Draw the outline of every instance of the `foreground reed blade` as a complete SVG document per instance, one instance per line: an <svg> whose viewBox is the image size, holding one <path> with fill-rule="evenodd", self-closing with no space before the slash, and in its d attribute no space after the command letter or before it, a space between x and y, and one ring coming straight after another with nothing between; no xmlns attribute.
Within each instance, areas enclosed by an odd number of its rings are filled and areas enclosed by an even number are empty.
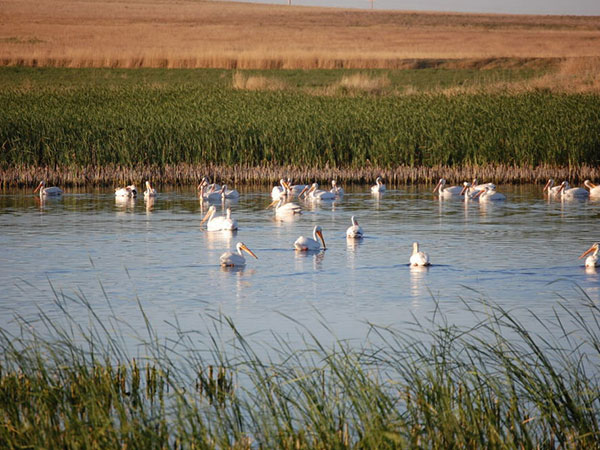
<svg viewBox="0 0 600 450"><path fill-rule="evenodd" d="M276 336L268 347L242 336L229 318L219 315L205 317L200 331L180 330L173 321L176 339L162 339L156 333L138 301L140 315L147 326L144 335L129 329L116 316L101 317L82 293L72 297L55 291L57 307L64 315L53 319L40 311L36 328L22 318L15 318L22 325L16 334L0 329L0 417L0 443L3 448L33 447L238 448L510 448L594 448L600 438L600 388L597 370L600 360L600 308L583 292L576 309L572 303L559 304L551 321L531 314L526 322L539 324L545 337L536 335L501 306L481 301L464 302L465 312L473 317L473 325L465 328L450 324L438 305L430 322L406 324L403 331L372 325L368 344L354 345L338 340L326 346L301 324L302 343L292 348L287 337ZM134 358L129 355L124 334L134 333L143 352ZM90 319L86 328L73 321L72 308L84 308Z"/></svg>

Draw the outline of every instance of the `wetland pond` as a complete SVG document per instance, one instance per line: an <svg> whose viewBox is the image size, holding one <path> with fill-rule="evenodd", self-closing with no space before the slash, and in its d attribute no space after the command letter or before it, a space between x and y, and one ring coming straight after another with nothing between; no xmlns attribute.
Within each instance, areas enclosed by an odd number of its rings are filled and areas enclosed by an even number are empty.
<svg viewBox="0 0 600 450"><path fill-rule="evenodd" d="M199 201L195 190L163 187L152 205L141 196L132 201L116 202L112 189L66 190L63 197L42 201L29 190L7 190L0 192L0 287L0 328L17 333L16 315L35 327L40 312L57 321L64 314L54 298L85 298L98 316L116 316L133 331L146 328L137 301L159 337L169 337L178 329L200 331L208 326L206 318L221 313L231 318L243 335L258 335L265 343L277 336L288 336L293 346L306 330L326 341L337 339L364 341L370 323L401 328L413 320L426 320L438 306L450 322L468 326L471 319L465 304L472 299L485 299L500 305L528 323L528 310L541 320L531 322L531 331L543 333L543 321L552 317L559 303L570 308L579 308L582 289L593 301L600 301L600 271L585 268L578 256L597 240L600 201L550 201L542 195L542 185L498 186L508 199L498 204L440 200L428 185L394 188L377 197L371 194L368 186L351 186L340 201L315 203L294 199L302 206L303 214L286 221L275 220L274 209L265 209L271 200L269 188L241 190L240 200L215 203L219 214L229 205L240 229L236 232L208 232L199 224L209 204ZM248 258L244 269L227 269L219 266L220 253L232 249L242 240L259 258ZM293 243L299 235L310 236L316 224L321 225L328 250L309 254L293 251ZM407 266L414 240L429 254L432 267L417 269ZM344 233L354 214L366 234L360 242L348 241ZM87 322L89 311L74 306L69 310L75 320Z"/></svg>

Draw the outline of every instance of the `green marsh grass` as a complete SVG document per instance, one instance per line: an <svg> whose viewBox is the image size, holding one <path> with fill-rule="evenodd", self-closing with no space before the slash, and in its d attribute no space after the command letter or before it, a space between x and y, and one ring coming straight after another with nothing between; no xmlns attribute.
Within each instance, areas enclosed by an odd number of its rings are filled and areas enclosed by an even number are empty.
<svg viewBox="0 0 600 450"><path fill-rule="evenodd" d="M583 294L576 312L565 299L551 319L530 315L523 320L541 327L544 336L534 334L508 310L484 301L464 302L464 308L474 317L472 326L457 326L448 322L438 305L429 323L411 323L405 331L373 325L363 345L337 340L326 346L311 333L311 327L291 321L304 335L302 344L291 346L287 337L275 336L268 346L240 334L232 320L218 314L200 319L198 330L182 330L172 321L174 338L158 336L140 306L138 312L147 322L143 334L130 330L120 317L100 317L83 294L71 297L56 292L56 306L63 314L52 318L41 311L37 319L16 318L21 328L16 332L0 331L0 443L3 448L41 447L138 448L416 448L594 448L600 438L600 381L597 370L600 359L600 307ZM70 313L74 307L87 309L90 320L82 327ZM125 335L136 335L136 358L128 353Z"/></svg>
<svg viewBox="0 0 600 450"><path fill-rule="evenodd" d="M293 71L282 77L287 88L259 91L232 88L232 71L206 70L171 70L44 69L3 68L0 72L0 165L2 169L37 167L78 169L84 167L166 167L180 164L259 167L374 168L499 165L521 167L553 166L574 168L583 165L596 166L600 161L600 96L593 94L556 93L541 89L516 93L477 91L453 95L437 90L441 84L456 86L477 75L466 71L422 71L428 84L421 87L400 82L416 75L399 71L372 75L387 80L375 94L354 89L351 95L317 95L307 87L312 81L323 88L335 84L352 71L320 71L312 76ZM413 93L409 95L394 94L394 90L404 90L407 85ZM489 79L509 77L500 71ZM336 82L325 81L337 75Z"/></svg>

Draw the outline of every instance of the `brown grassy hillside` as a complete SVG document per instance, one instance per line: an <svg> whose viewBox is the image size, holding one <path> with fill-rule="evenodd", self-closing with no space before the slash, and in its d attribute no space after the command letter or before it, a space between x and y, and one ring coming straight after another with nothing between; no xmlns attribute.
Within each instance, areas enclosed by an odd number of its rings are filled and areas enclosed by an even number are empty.
<svg viewBox="0 0 600 450"><path fill-rule="evenodd" d="M536 64L539 58L554 58L600 56L600 17L488 15L356 10L181 0L3 0L0 9L0 63L4 65L46 65L74 67L189 67L252 68L392 68L432 66L467 66L480 67Z"/></svg>

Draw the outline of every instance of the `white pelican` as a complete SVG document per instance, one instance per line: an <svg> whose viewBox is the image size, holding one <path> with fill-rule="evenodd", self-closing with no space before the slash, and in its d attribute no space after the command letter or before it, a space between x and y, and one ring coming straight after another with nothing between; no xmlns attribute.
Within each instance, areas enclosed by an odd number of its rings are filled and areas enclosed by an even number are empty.
<svg viewBox="0 0 600 450"><path fill-rule="evenodd" d="M466 201L473 200L477 200L476 195L481 189L475 189L471 183L465 181L463 184L463 187L460 194L461 196L464 195L464 200ZM476 180L475 178L474 183Z"/></svg>
<svg viewBox="0 0 600 450"><path fill-rule="evenodd" d="M225 267L244 266L246 262L244 257L242 253L242 250L246 252L258 260L258 258L243 242L238 242L236 246L237 253L231 252L227 252L223 253L220 257L220 264Z"/></svg>
<svg viewBox="0 0 600 450"><path fill-rule="evenodd" d="M592 181L589 180L584 180L584 185L589 189L589 193L590 197L600 197L600 185L596 185L590 182Z"/></svg>
<svg viewBox="0 0 600 450"><path fill-rule="evenodd" d="M292 181L289 177L286 183L287 186L289 191L293 194L300 194L308 185L299 184L297 185L291 185Z"/></svg>
<svg viewBox="0 0 600 450"><path fill-rule="evenodd" d="M235 199L239 198L239 194L237 190L233 189L232 190L228 190L226 185L224 184L221 189L220 192L222 198L225 199Z"/></svg>
<svg viewBox="0 0 600 450"><path fill-rule="evenodd" d="M588 255L585 261L585 267L599 267L600 265L598 261L599 244L600 243L596 242L578 258L580 259ZM591 255L588 254L592 253Z"/></svg>
<svg viewBox="0 0 600 450"><path fill-rule="evenodd" d="M313 232L313 238L309 238L304 236L299 237L294 243L295 249L299 251L317 251L321 249L321 244L322 243L323 248L325 251L326 247L324 240L321 227L319 226L315 226ZM321 243L317 241L317 237L319 237L321 241Z"/></svg>
<svg viewBox="0 0 600 450"><path fill-rule="evenodd" d="M199 195L202 200L216 201L221 200L222 196L221 195L221 191L215 191L213 187L206 187L208 186L202 183L198 185Z"/></svg>
<svg viewBox="0 0 600 450"><path fill-rule="evenodd" d="M330 191L318 190L318 183L313 183L310 187L306 186L303 191L299 195L299 197L304 194L306 198L307 197L314 200L336 200L336 195Z"/></svg>
<svg viewBox="0 0 600 450"><path fill-rule="evenodd" d="M429 259L429 255L419 250L419 246L418 242L413 242L413 250L409 261L411 266L429 266L430 264Z"/></svg>
<svg viewBox="0 0 600 450"><path fill-rule="evenodd" d="M152 188L149 181L146 181L146 189L144 192L144 198L148 198L155 197L157 196L157 192L156 189Z"/></svg>
<svg viewBox="0 0 600 450"><path fill-rule="evenodd" d="M478 191L487 187L494 188L495 190L496 186L496 185L490 182L481 184L478 184L478 179L474 178L472 183L470 187L474 191Z"/></svg>
<svg viewBox="0 0 600 450"><path fill-rule="evenodd" d="M45 181L40 181L39 185L37 187L34 191L34 193L40 192L39 196L59 196L63 193L61 189L55 186L50 187L46 188L45 185Z"/></svg>
<svg viewBox="0 0 600 450"><path fill-rule="evenodd" d="M212 190L216 191L220 191L221 190L221 186L215 183L209 183L210 180L206 177L202 177L200 184L201 185L205 186L207 192Z"/></svg>
<svg viewBox="0 0 600 450"><path fill-rule="evenodd" d="M557 186L554 186L555 183L553 179L549 179L543 189L543 193L547 191L549 196L552 197L560 195L561 185Z"/></svg>
<svg viewBox="0 0 600 450"><path fill-rule="evenodd" d="M359 225L354 215L353 217L352 215L351 220L352 225L346 230L346 234L347 238L352 238L359 239L363 237L363 231L361 227Z"/></svg>
<svg viewBox="0 0 600 450"><path fill-rule="evenodd" d="M374 193L380 193L385 191L386 189L385 185L382 183L382 179L379 175L376 179L376 184L372 186L371 187L371 192Z"/></svg>
<svg viewBox="0 0 600 450"><path fill-rule="evenodd" d="M572 199L577 198L581 199L588 198L590 194L586 189L580 188L570 188L568 181L562 181L560 188L560 194L562 199Z"/></svg>
<svg viewBox="0 0 600 450"><path fill-rule="evenodd" d="M336 180L331 180L332 188L330 191L332 193L337 196L343 196L344 194L344 189L340 187L337 186L337 184Z"/></svg>
<svg viewBox="0 0 600 450"><path fill-rule="evenodd" d="M212 205L208 209L207 213L201 222L201 226L208 219L207 228L208 231L233 231L238 229L237 222L236 220L231 218L231 212L230 208L227 208L226 216L218 216L214 217L216 210L216 206Z"/></svg>
<svg viewBox="0 0 600 450"><path fill-rule="evenodd" d="M290 190L289 186L285 181L283 178L279 181L280 185L278 186L274 186L271 192L271 196L273 200L279 200L280 198L284 198L290 195Z"/></svg>
<svg viewBox="0 0 600 450"><path fill-rule="evenodd" d="M115 196L118 197L124 197L133 198L137 197L137 189L134 185L130 185L123 188L119 188L115 189Z"/></svg>
<svg viewBox="0 0 600 450"><path fill-rule="evenodd" d="M439 196L445 198L459 197L464 189L464 186L453 186L445 187L447 181L443 178L441 178L436 185L433 191L433 193L439 190Z"/></svg>
<svg viewBox="0 0 600 450"><path fill-rule="evenodd" d="M277 200L274 200L267 208L267 209L273 206L275 206L276 215L295 214L301 214L301 208L298 204L294 203L284 203L284 198L282 197Z"/></svg>
<svg viewBox="0 0 600 450"><path fill-rule="evenodd" d="M495 187L493 188L488 186L484 189L478 191L472 198L478 198L480 202L495 201L502 201L506 200L506 196L496 191Z"/></svg>

